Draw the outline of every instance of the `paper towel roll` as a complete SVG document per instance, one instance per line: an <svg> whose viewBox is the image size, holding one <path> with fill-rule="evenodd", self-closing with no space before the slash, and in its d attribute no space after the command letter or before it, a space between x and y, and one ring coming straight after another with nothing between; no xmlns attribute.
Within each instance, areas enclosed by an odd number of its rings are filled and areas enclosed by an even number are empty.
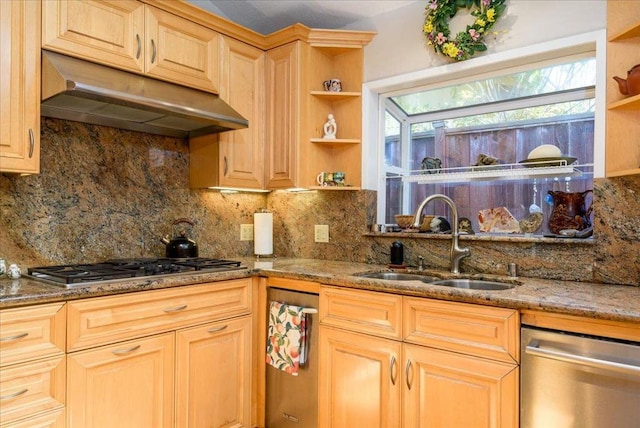
<svg viewBox="0 0 640 428"><path fill-rule="evenodd" d="M265 212L254 213L254 251L255 255L273 255L273 213Z"/></svg>

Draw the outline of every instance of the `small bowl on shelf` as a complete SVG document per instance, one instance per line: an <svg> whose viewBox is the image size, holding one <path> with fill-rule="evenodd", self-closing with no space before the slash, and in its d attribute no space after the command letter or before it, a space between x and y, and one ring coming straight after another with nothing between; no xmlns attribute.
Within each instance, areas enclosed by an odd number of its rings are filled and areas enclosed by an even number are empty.
<svg viewBox="0 0 640 428"><path fill-rule="evenodd" d="M404 215L398 214L394 216L396 222L400 228L404 230L408 230L412 229L417 230L413 226L414 219L414 215Z"/></svg>
<svg viewBox="0 0 640 428"><path fill-rule="evenodd" d="M431 221L436 217L433 215L423 215L422 217L422 221L420 226L419 229L421 232L430 232L431 230Z"/></svg>

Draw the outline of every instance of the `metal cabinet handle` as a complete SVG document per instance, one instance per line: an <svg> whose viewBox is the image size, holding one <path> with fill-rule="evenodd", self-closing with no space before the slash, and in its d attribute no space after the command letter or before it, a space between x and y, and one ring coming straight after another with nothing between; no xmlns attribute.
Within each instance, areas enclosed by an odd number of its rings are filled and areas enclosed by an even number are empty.
<svg viewBox="0 0 640 428"><path fill-rule="evenodd" d="M185 304L183 305L177 306L172 308L168 308L164 309L165 314L166 313L170 313L182 311L188 307L189 306Z"/></svg>
<svg viewBox="0 0 640 428"><path fill-rule="evenodd" d="M228 160L226 156L223 157L224 163L224 175L226 176L228 172Z"/></svg>
<svg viewBox="0 0 640 428"><path fill-rule="evenodd" d="M397 364L395 356L391 356L390 367L390 373L392 385L394 385L395 387L397 376Z"/></svg>
<svg viewBox="0 0 640 428"><path fill-rule="evenodd" d="M115 350L111 352L114 354L117 355L122 355L130 353L139 349L141 345L136 345L130 348L126 349Z"/></svg>
<svg viewBox="0 0 640 428"><path fill-rule="evenodd" d="M28 388L26 388L22 390L15 393L3 396L0 396L0 400L3 400L17 397L24 394L28 391Z"/></svg>
<svg viewBox="0 0 640 428"><path fill-rule="evenodd" d="M2 338L0 338L0 342L5 342L12 341L24 338L24 337L28 336L29 333L27 332L23 332L25 333L20 333L13 336L6 337Z"/></svg>
<svg viewBox="0 0 640 428"><path fill-rule="evenodd" d="M411 367L411 361L407 359L407 363L405 369L406 383L409 390L411 389L411 383L409 374Z"/></svg>
<svg viewBox="0 0 640 428"><path fill-rule="evenodd" d="M525 349L525 353L532 355L556 360L586 366L617 372L625 374L636 375L640 374L640 366L638 366L611 361L563 352L532 345L527 345Z"/></svg>
<svg viewBox="0 0 640 428"><path fill-rule="evenodd" d="M222 331L226 329L227 329L228 325L224 325L219 327L214 327L206 331L209 333L214 333Z"/></svg>
<svg viewBox="0 0 640 428"><path fill-rule="evenodd" d="M154 39L151 39L152 51L151 63L153 64L155 62L156 56L156 45Z"/></svg>
<svg viewBox="0 0 640 428"><path fill-rule="evenodd" d="M136 59L139 59L141 54L142 45L140 35L138 34L136 34L137 49L136 54Z"/></svg>
<svg viewBox="0 0 640 428"><path fill-rule="evenodd" d="M33 156L35 145L35 138L34 134L33 129L30 128L29 131L29 142L30 146L29 149L29 153L28 157L30 158L34 157Z"/></svg>

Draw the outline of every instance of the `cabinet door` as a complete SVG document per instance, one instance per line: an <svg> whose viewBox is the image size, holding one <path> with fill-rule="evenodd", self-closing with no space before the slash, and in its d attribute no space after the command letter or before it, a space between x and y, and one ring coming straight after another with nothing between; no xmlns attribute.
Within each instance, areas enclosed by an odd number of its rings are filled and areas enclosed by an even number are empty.
<svg viewBox="0 0 640 428"><path fill-rule="evenodd" d="M257 188L261 190L264 186L264 168L265 148L264 144L265 128L264 110L265 106L265 53L261 50L227 37L222 37L220 45L221 61L221 77L220 96L234 109L250 121L250 128L219 134L220 166L220 185L228 187Z"/></svg>
<svg viewBox="0 0 640 428"><path fill-rule="evenodd" d="M267 179L266 188L271 189L296 187L297 181L298 146L300 135L300 107L299 102L300 82L299 69L302 51L302 42L294 42L271 50L267 52L267 155Z"/></svg>
<svg viewBox="0 0 640 428"><path fill-rule="evenodd" d="M399 366L400 361L401 343L395 341L320 326L319 384L319 428L381 427L399 427L401 414L401 370Z"/></svg>
<svg viewBox="0 0 640 428"><path fill-rule="evenodd" d="M418 346L404 344L404 356L406 375L403 396L404 409L403 424L404 428L459 427L471 428L476 427L518 427L518 369L516 365Z"/></svg>
<svg viewBox="0 0 640 428"><path fill-rule="evenodd" d="M0 59L0 172L19 173L39 173L40 165L40 36L40 1L0 1L0 50L1 54Z"/></svg>
<svg viewBox="0 0 640 428"><path fill-rule="evenodd" d="M148 75L176 83L210 92L217 93L219 81L218 68L218 33L205 27L172 14L150 6L145 6L146 41L145 70Z"/></svg>
<svg viewBox="0 0 640 428"><path fill-rule="evenodd" d="M177 336L176 392L177 426L182 428L193 427L245 427L251 424L251 351L252 341L250 316L234 319L178 331Z"/></svg>
<svg viewBox="0 0 640 428"><path fill-rule="evenodd" d="M144 72L144 4L134 0L106 0L100 1L48 0L43 2L43 15L42 44L43 48L52 50L122 69L137 72Z"/></svg>
<svg viewBox="0 0 640 428"><path fill-rule="evenodd" d="M146 338L68 354L67 401L69 428L79 427L106 428L172 427L174 416L174 345L175 333L171 332Z"/></svg>

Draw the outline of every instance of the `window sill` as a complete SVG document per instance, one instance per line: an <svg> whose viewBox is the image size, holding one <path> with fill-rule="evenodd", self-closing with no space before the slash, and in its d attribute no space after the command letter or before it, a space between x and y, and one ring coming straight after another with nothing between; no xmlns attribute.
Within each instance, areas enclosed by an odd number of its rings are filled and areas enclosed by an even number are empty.
<svg viewBox="0 0 640 428"><path fill-rule="evenodd" d="M546 237L540 234L529 236L525 236L522 234L500 234L478 233L474 235L460 235L460 241L479 241L502 242L525 243L565 244L576 245L576 244L585 245L591 245L595 244L595 240L593 236L586 238L566 238ZM402 238L406 239L410 238L421 239L450 240L450 234L434 233L402 232L385 232L381 233L371 232L367 232L362 236L372 237L395 238Z"/></svg>

